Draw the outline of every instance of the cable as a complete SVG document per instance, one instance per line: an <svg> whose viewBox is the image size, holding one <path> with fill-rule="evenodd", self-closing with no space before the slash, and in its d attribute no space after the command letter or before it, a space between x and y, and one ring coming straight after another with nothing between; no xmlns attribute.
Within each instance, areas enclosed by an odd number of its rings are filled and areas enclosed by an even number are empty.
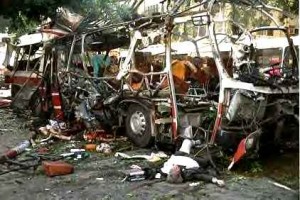
<svg viewBox="0 0 300 200"><path fill-rule="evenodd" d="M219 176L220 173L215 164L212 158L211 153L209 149L209 135L207 131L201 127L198 127L197 130L200 130L204 132L206 141L205 147L203 147L203 148L198 151L195 155L196 156L205 148L206 148L207 157L208 157L210 163L214 170L216 170L216 172ZM213 122L212 124L211 122L208 128L208 130L210 130L212 126Z"/></svg>

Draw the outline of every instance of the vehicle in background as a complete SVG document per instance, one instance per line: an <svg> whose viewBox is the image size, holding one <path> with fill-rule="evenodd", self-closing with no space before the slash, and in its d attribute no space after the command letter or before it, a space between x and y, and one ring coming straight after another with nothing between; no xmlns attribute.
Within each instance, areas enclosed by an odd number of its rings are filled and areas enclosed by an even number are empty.
<svg viewBox="0 0 300 200"><path fill-rule="evenodd" d="M11 85L5 83L5 75L7 71L7 70L3 64L5 60L7 49L7 45L6 41L9 40L10 40L11 37L7 34L0 34L0 98L7 98L11 97Z"/></svg>

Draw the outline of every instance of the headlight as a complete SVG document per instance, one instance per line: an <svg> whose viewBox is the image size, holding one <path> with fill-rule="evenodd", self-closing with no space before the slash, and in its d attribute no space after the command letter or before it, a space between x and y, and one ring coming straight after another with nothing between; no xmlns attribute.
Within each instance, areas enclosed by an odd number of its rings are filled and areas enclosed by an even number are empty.
<svg viewBox="0 0 300 200"><path fill-rule="evenodd" d="M246 139L246 143L245 144L246 150L247 150L251 149L254 145L255 140L253 136L250 136L250 137Z"/></svg>
<svg viewBox="0 0 300 200"><path fill-rule="evenodd" d="M253 148L254 148L254 147L256 144L259 138L261 133L261 129L259 129L255 131L247 136L245 144L245 147L247 151Z"/></svg>

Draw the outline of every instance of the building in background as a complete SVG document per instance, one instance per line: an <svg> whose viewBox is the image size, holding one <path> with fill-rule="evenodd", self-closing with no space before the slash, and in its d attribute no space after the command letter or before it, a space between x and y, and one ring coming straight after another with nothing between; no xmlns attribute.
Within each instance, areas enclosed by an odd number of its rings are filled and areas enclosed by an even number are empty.
<svg viewBox="0 0 300 200"><path fill-rule="evenodd" d="M166 11L166 7L167 1L159 0L144 0L140 5L137 10L138 14L145 15L152 15L153 13L164 12Z"/></svg>
<svg viewBox="0 0 300 200"><path fill-rule="evenodd" d="M249 25L252 23L259 23L256 25L263 26L271 26L275 25L274 22L263 20L265 19L264 15L260 12L256 12L253 17L253 13L247 13L247 11L244 13L228 4L227 5L223 4L218 7L217 10L216 17L221 20L221 19L230 15L234 18L241 20ZM138 5L136 9L138 14L148 16L154 14L154 13L165 12L167 11L167 0L130 0L131 4ZM207 33L206 27L196 27L189 21L188 21L175 27L173 39L177 41L185 40L191 37L200 37L206 35ZM288 27L290 35L299 35L299 15L293 15L289 18L285 17L279 12L271 12L271 15L283 25ZM259 37L280 37L284 36L282 32L274 31L268 30L270 31L262 31L259 33ZM216 28L222 32L227 31L224 29L232 29L231 25L224 23L219 23ZM181 8L182 9L193 5L198 3L193 0L187 0ZM170 1L174 4L177 1ZM250 20L253 19L253 21Z"/></svg>

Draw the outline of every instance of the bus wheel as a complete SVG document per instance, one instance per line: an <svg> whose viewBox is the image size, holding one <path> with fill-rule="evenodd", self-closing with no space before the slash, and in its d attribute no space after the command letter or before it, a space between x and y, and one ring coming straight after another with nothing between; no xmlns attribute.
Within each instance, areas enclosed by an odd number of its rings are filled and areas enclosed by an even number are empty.
<svg viewBox="0 0 300 200"><path fill-rule="evenodd" d="M150 110L143 107L137 104L131 104L127 112L125 121L126 123L126 133L129 138L133 143L139 147L146 147L150 145L153 140L151 133L151 124L152 122L150 114Z"/></svg>

